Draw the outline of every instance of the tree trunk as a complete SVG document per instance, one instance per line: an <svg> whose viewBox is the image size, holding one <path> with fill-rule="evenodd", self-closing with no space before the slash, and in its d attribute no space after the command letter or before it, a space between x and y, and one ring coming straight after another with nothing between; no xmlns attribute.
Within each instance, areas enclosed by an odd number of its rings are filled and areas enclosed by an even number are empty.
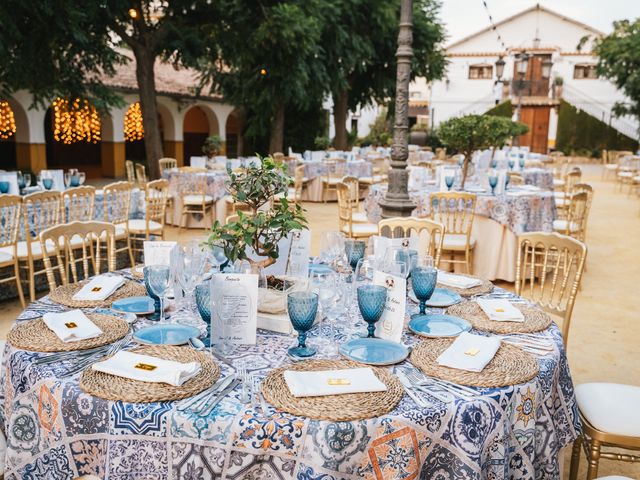
<svg viewBox="0 0 640 480"><path fill-rule="evenodd" d="M348 143L348 135L346 125L348 110L348 91L344 89L338 92L334 97L334 116L335 132L334 147L338 150L347 151Z"/></svg>
<svg viewBox="0 0 640 480"><path fill-rule="evenodd" d="M150 179L157 179L160 175L158 160L163 157L163 149L156 97L154 67L155 58L150 52L143 48L135 48L134 53L136 60L136 75L139 92L140 103L143 117L144 137L145 152L148 166L148 175Z"/></svg>
<svg viewBox="0 0 640 480"><path fill-rule="evenodd" d="M284 105L280 103L276 108L275 114L271 126L270 142L269 151L272 154L278 152L283 152L284 134L285 110Z"/></svg>

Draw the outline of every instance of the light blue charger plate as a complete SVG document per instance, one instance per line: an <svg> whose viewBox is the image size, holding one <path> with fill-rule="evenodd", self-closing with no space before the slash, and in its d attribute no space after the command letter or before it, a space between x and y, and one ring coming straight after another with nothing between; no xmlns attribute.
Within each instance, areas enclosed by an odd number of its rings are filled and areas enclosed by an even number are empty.
<svg viewBox="0 0 640 480"><path fill-rule="evenodd" d="M146 296L140 296L136 297L130 297L117 300L112 303L111 309L123 313L132 313L138 315L143 315L150 314L155 312L155 304L153 298Z"/></svg>
<svg viewBox="0 0 640 480"><path fill-rule="evenodd" d="M339 350L340 354L349 359L361 363L379 366L392 365L401 362L406 359L409 353L409 349L404 345L387 340L378 338L355 338L340 345Z"/></svg>
<svg viewBox="0 0 640 480"><path fill-rule="evenodd" d="M458 303L462 301L461 296L457 293L450 290L445 289L441 288L436 288L431 298L426 302L426 306L430 307L439 308L443 308L451 306ZM419 303L419 301L416 297L414 292L410 290L409 294L409 298L415 303Z"/></svg>
<svg viewBox="0 0 640 480"><path fill-rule="evenodd" d="M426 315L417 315L412 318L408 325L409 329L414 333L422 336L434 338L445 337L453 337L457 336L461 333L471 330L471 324L465 320L457 317L441 314L428 314Z"/></svg>
<svg viewBox="0 0 640 480"><path fill-rule="evenodd" d="M200 335L200 331L196 328L191 326L176 324L159 324L140 329L134 333L134 339L145 344L170 345L182 345L188 343L189 339Z"/></svg>

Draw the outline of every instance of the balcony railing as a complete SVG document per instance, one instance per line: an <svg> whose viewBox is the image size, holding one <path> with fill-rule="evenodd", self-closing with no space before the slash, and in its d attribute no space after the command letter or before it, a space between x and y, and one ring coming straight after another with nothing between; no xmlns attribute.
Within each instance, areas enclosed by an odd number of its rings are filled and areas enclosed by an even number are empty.
<svg viewBox="0 0 640 480"><path fill-rule="evenodd" d="M549 79L533 80L521 80L515 79L510 82L511 95L516 97L521 96L525 97L528 96L544 97L548 96L550 89L550 83Z"/></svg>

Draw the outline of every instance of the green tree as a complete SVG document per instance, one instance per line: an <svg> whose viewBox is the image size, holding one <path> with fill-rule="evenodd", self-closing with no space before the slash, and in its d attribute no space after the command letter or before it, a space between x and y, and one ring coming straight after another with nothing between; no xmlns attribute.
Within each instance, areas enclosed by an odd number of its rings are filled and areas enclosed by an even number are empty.
<svg viewBox="0 0 640 480"><path fill-rule="evenodd" d="M382 104L395 97L396 79L396 54L399 25L400 0L334 0L328 3L323 12L325 17L321 43L323 48L323 59L328 66L329 88L333 98L336 133L334 144L337 149L347 149L347 135L346 122L348 111L374 102ZM437 19L439 4L436 0L414 0L413 5L413 43L412 78L424 76L427 80L440 79L445 70L446 61L442 47L445 32Z"/></svg>

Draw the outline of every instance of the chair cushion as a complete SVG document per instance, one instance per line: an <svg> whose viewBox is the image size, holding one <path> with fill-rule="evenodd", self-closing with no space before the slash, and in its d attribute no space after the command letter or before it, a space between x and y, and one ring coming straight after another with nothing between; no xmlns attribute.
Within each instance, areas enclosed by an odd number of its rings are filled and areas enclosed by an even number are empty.
<svg viewBox="0 0 640 480"><path fill-rule="evenodd" d="M634 176L635 175L634 172L628 171L623 171L625 172L620 172L616 175L621 178L630 178Z"/></svg>
<svg viewBox="0 0 640 480"><path fill-rule="evenodd" d="M380 183L384 181L384 176L382 175L375 175L371 176L365 177L358 177L359 183L367 184Z"/></svg>
<svg viewBox="0 0 640 480"><path fill-rule="evenodd" d="M13 250L11 247L4 247L0 253L0 264L11 263L14 261Z"/></svg>
<svg viewBox="0 0 640 480"><path fill-rule="evenodd" d="M336 185L342 181L343 180L341 178L331 177L328 178L323 178L323 180L322 180L324 184L335 185Z"/></svg>
<svg viewBox="0 0 640 480"><path fill-rule="evenodd" d="M365 223L353 223L352 226L352 233L354 236L358 236L377 235L378 231L378 227L377 224ZM349 233L348 225L344 225L341 230L348 235Z"/></svg>
<svg viewBox="0 0 640 480"><path fill-rule="evenodd" d="M463 234L445 234L443 241L443 248L447 250L466 250L466 245L467 237ZM472 236L469 241L470 248L473 248L475 244L475 240Z"/></svg>
<svg viewBox="0 0 640 480"><path fill-rule="evenodd" d="M556 199L560 199L565 198L565 193L563 192L554 192L554 196Z"/></svg>
<svg viewBox="0 0 640 480"><path fill-rule="evenodd" d="M565 181L560 179L555 179L554 177L553 182L554 187L561 187L565 185Z"/></svg>
<svg viewBox="0 0 640 480"><path fill-rule="evenodd" d="M563 207L569 205L570 203L567 199L563 198L556 198L555 200L556 206L560 206Z"/></svg>
<svg viewBox="0 0 640 480"><path fill-rule="evenodd" d="M616 164L606 164L605 167L605 169L610 170L617 170L619 166Z"/></svg>
<svg viewBox="0 0 640 480"><path fill-rule="evenodd" d="M554 220L553 223L553 228L554 230L562 233L567 231L567 220ZM570 232L575 232L579 231L579 225L575 222L571 222L570 228Z"/></svg>
<svg viewBox="0 0 640 480"><path fill-rule="evenodd" d="M27 243L26 241L19 241L17 245L17 251L18 259L22 260L28 258ZM37 258L42 258L42 253L41 246L39 241L33 241L31 244L32 257ZM0 253L5 254L11 255L11 258L13 258L13 247L8 246L0 248ZM53 242L49 241L47 245L47 253L51 254L55 253L55 247Z"/></svg>
<svg viewBox="0 0 640 480"><path fill-rule="evenodd" d="M190 205L200 205L204 202L206 204L213 202L213 197L206 195L194 194L192 195L186 195L182 197L183 204Z"/></svg>
<svg viewBox="0 0 640 480"><path fill-rule="evenodd" d="M616 475L612 475L614 476L599 477L595 480L633 480L633 479L629 477L625 477Z"/></svg>
<svg viewBox="0 0 640 480"><path fill-rule="evenodd" d="M353 212L352 217L352 222L355 223L361 224L362 223L370 223L366 213L364 212Z"/></svg>
<svg viewBox="0 0 640 480"><path fill-rule="evenodd" d="M575 391L578 405L581 413L591 425L603 432L625 436L640 437L640 417L637 413L637 406L640 402L640 387L636 386L612 383L587 383L576 386Z"/></svg>
<svg viewBox="0 0 640 480"><path fill-rule="evenodd" d="M130 232L139 233L146 233L146 221L143 219L132 219L128 221L128 227ZM149 229L151 232L158 231L162 231L162 225L154 221L149 221Z"/></svg>

